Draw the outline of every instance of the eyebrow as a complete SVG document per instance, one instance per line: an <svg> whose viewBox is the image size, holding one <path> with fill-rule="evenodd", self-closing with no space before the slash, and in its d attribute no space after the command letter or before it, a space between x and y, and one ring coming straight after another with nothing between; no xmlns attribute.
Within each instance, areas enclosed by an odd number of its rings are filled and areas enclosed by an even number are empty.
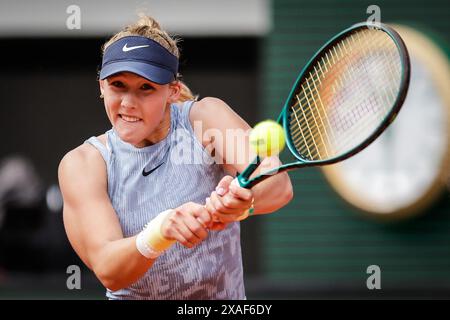
<svg viewBox="0 0 450 320"><path fill-rule="evenodd" d="M123 73L118 73L113 75L112 75L107 78L108 80L120 77L124 77Z"/></svg>
<svg viewBox="0 0 450 320"><path fill-rule="evenodd" d="M124 73L118 73L113 75L112 75L107 79L109 83L110 82L121 80L120 78L123 77L126 77L122 74ZM156 86L150 81L144 78L141 78L144 80L139 80L144 82L140 85L146 84L150 86L151 88L156 89Z"/></svg>

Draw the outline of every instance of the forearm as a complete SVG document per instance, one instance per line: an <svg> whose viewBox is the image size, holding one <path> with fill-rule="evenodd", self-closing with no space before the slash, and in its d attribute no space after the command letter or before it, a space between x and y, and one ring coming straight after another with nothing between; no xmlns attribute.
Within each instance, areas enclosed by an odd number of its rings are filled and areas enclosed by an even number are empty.
<svg viewBox="0 0 450 320"><path fill-rule="evenodd" d="M293 196L292 184L288 175L285 171L284 173L277 174L259 183L252 188L254 199L254 207L255 209L254 214L264 214L274 212L289 203Z"/></svg>
<svg viewBox="0 0 450 320"><path fill-rule="evenodd" d="M93 259L92 268L94 272L103 285L109 289L115 291L128 286L132 284L145 274L152 265L155 260L144 257L136 248L136 236L132 237L109 242L102 247L97 253L95 259Z"/></svg>

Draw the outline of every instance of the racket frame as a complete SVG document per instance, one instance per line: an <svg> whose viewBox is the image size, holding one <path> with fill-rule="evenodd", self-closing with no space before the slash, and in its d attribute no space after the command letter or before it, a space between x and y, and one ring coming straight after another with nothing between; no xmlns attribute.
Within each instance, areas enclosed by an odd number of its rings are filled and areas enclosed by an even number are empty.
<svg viewBox="0 0 450 320"><path fill-rule="evenodd" d="M404 43L400 36L393 28L381 23L373 23L362 22L353 25L337 34L321 47L308 62L299 74L294 84L279 116L277 122L282 125L285 134L286 144L291 153L297 160L296 162L288 163L264 172L249 180L250 175L256 170L262 160L258 155L250 164L237 178L240 185L245 188L251 188L256 184L278 173L304 167L329 165L342 161L356 154L365 148L381 135L381 134L394 120L401 108L406 97L409 85L410 77L410 61L408 52ZM289 114L290 102L293 98L300 83L321 56L321 54L345 37L350 33L362 28L373 28L381 30L387 33L393 41L400 53L401 69L402 70L399 90L393 106L387 115L372 134L356 147L336 157L324 160L308 160L299 155L292 140L289 130Z"/></svg>

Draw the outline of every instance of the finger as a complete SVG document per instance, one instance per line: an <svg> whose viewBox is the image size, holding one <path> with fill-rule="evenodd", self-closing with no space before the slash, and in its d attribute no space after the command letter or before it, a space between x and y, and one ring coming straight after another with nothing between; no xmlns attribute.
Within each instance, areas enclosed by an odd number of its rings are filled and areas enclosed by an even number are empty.
<svg viewBox="0 0 450 320"><path fill-rule="evenodd" d="M247 209L251 206L251 200L244 200L236 197L232 195L232 193L231 192L220 198L221 201L227 209L237 209L237 213Z"/></svg>
<svg viewBox="0 0 450 320"><path fill-rule="evenodd" d="M166 238L175 240L185 246L190 247L194 245L190 243L189 242L177 228L178 220L175 216L173 216L168 218L167 224L166 226L162 226L162 235Z"/></svg>
<svg viewBox="0 0 450 320"><path fill-rule="evenodd" d="M177 212L177 222L174 227L185 241L181 242L185 247L191 248L197 244L200 240L189 228L186 224L186 220L190 218L191 219L195 220L196 219L191 216L180 212Z"/></svg>
<svg viewBox="0 0 450 320"><path fill-rule="evenodd" d="M215 225L216 223L220 223L219 218L215 216L216 208L215 210L211 202L211 199L208 197L205 202L205 207L208 211L211 216L211 221L207 224L207 228L211 230L217 231L218 230L223 230L221 229L216 229Z"/></svg>
<svg viewBox="0 0 450 320"><path fill-rule="evenodd" d="M224 230L227 226L229 224L220 222L214 222L209 228L210 230L215 231L219 231Z"/></svg>
<svg viewBox="0 0 450 320"><path fill-rule="evenodd" d="M224 196L226 197L218 197L218 202L215 202L215 198L212 196L213 199L211 201L215 207L216 211L214 215L217 213L224 214L235 215L240 216L243 212L251 207L251 201L245 201L232 197L230 193ZM220 202L222 205L221 207Z"/></svg>
<svg viewBox="0 0 450 320"><path fill-rule="evenodd" d="M247 203L244 208L229 209L229 208L224 207L221 201L220 197L214 194L214 191L211 197L210 201L213 206L215 211L213 215L215 219L214 220L218 219L220 222L224 223L228 223L236 221L248 207Z"/></svg>
<svg viewBox="0 0 450 320"><path fill-rule="evenodd" d="M178 230L173 230L172 233L172 238L184 246L188 248L190 248L194 247L194 244L189 242Z"/></svg>
<svg viewBox="0 0 450 320"><path fill-rule="evenodd" d="M213 206L212 205L210 198L208 198L210 197L206 198L205 204L205 208L207 209L210 214L213 214L215 210Z"/></svg>
<svg viewBox="0 0 450 320"><path fill-rule="evenodd" d="M235 208L237 209L230 210L225 214L216 209L213 205L211 198L207 198L206 204L207 210L211 213L213 218L212 223L209 224L208 227L211 230L217 231L225 229L227 223L236 221L242 216L242 212L248 209L249 203L238 200L236 201L240 204L240 208ZM215 225L219 221L223 225Z"/></svg>
<svg viewBox="0 0 450 320"><path fill-rule="evenodd" d="M243 212L236 213L230 214L223 214L219 212L214 215L223 223L228 223L238 221L238 219L241 215L242 217Z"/></svg>
<svg viewBox="0 0 450 320"><path fill-rule="evenodd" d="M251 189L241 188L236 178L231 184L229 188L230 194L231 192L234 197L241 199L245 201L251 201L253 197L253 193L252 193Z"/></svg>
<svg viewBox="0 0 450 320"><path fill-rule="evenodd" d="M216 212L216 210L212 204L211 200L210 198L206 198L205 207L206 211L207 209L208 211L211 216L211 220L208 225L210 225L218 219L213 218Z"/></svg>
<svg viewBox="0 0 450 320"><path fill-rule="evenodd" d="M240 210L238 210L233 208L229 208L224 204L224 200L214 191L211 195L210 200L214 208L216 213L219 212L223 214L232 214L238 211ZM231 200L227 200L227 204L231 204Z"/></svg>
<svg viewBox="0 0 450 320"><path fill-rule="evenodd" d="M177 229L176 236L177 241L181 243L184 246L188 248L193 248L197 243L193 238L192 239L193 235L186 226L185 226L178 225L174 227Z"/></svg>
<svg viewBox="0 0 450 320"><path fill-rule="evenodd" d="M210 224L212 220L212 216L210 212L206 207L206 203L205 206L200 205L196 206L194 210L193 211L193 216L204 226L206 226ZM205 201L208 202L208 201L209 200Z"/></svg>
<svg viewBox="0 0 450 320"><path fill-rule="evenodd" d="M207 238L208 234L205 225L199 222L198 217L196 218L192 216L187 216L185 222L185 224L195 237L196 244ZM194 242L190 239L189 238L190 242Z"/></svg>
<svg viewBox="0 0 450 320"><path fill-rule="evenodd" d="M228 175L226 176L225 176L221 179L216 188L215 191L221 196L225 195L228 191L230 185L234 178Z"/></svg>

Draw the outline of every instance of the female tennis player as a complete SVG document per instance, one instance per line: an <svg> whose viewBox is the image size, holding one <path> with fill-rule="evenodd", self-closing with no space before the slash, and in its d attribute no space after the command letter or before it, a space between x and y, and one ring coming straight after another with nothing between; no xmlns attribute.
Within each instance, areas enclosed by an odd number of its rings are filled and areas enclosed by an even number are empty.
<svg viewBox="0 0 450 320"><path fill-rule="evenodd" d="M259 214L271 213L287 204L292 197L292 187L287 173L276 175L251 189L245 189L232 182L234 174L243 170L255 155L249 150L248 134L242 140L228 138L227 132L247 132L251 128L224 101L209 97L197 101L186 85L180 81L178 70L179 51L176 42L152 18L144 16L135 24L128 26L114 36L104 45L102 66L99 79L100 91L112 128L102 135L90 138L64 156L57 171L64 200L64 223L67 235L75 251L106 288L108 299L245 299L240 241L240 221L250 213ZM277 157L266 158L265 169L280 164ZM244 154L245 161L237 161Z"/></svg>

